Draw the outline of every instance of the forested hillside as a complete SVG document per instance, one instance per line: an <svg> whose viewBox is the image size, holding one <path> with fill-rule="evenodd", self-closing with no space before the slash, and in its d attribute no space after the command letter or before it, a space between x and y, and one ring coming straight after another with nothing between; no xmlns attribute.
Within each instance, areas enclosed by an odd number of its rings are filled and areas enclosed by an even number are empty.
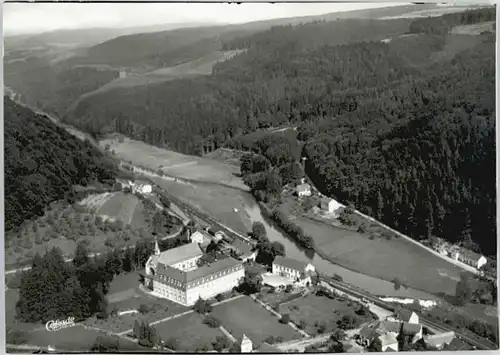
<svg viewBox="0 0 500 355"><path fill-rule="evenodd" d="M114 180L116 169L116 165L89 143L80 141L61 128L57 126L44 116L35 114L30 110L15 103L8 98L4 96L4 130L5 194L5 230L10 230L20 225L25 220L42 215L47 205L53 201L71 197L73 192L72 186L77 184L85 186L95 180L102 182L109 182Z"/></svg>
<svg viewBox="0 0 500 355"><path fill-rule="evenodd" d="M115 70L86 67L78 67L65 69L43 65L40 67L35 67L32 71L33 76L28 73L22 75L12 74L6 74L7 83L11 85L15 89L16 93L21 94L24 102L45 112L59 116L65 113L68 107L82 95L86 93L97 89L107 83L119 77L119 72Z"/></svg>
<svg viewBox="0 0 500 355"><path fill-rule="evenodd" d="M246 52L215 67L212 77L179 80L132 89L117 89L84 99L63 119L96 135L113 131L156 145L187 153L198 153L201 140L212 139L216 146L230 145L237 148L241 135L271 125L291 124L300 126L298 137L305 145L302 154L308 157L306 170L321 190L344 202L352 202L360 209L418 239L434 235L454 240L473 239L485 253L495 249L494 120L494 51L495 35L487 31L477 36L452 34L450 30L455 26L493 20L495 9L489 8L425 19L371 20L345 20L278 27L243 38L227 40L223 48L247 48ZM269 172L251 181L256 194L272 195L278 192L280 185L292 179L298 169L285 153L265 146L254 146L253 151L269 159L247 164L252 173ZM294 151L283 141L283 151Z"/></svg>

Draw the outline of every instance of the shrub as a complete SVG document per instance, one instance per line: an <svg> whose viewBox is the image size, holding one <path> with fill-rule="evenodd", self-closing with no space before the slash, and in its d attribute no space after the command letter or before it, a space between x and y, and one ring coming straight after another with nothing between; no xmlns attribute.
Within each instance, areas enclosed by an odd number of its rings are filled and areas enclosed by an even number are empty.
<svg viewBox="0 0 500 355"><path fill-rule="evenodd" d="M290 322L290 318L289 314L283 314L279 321L280 323L284 324L288 324Z"/></svg>
<svg viewBox="0 0 500 355"><path fill-rule="evenodd" d="M173 350L177 350L179 343L177 339L172 337L166 340L164 344L166 348Z"/></svg>
<svg viewBox="0 0 500 355"><path fill-rule="evenodd" d="M210 315L209 315L204 318L203 323L207 325L212 328L216 328L220 327L220 321L216 318Z"/></svg>
<svg viewBox="0 0 500 355"><path fill-rule="evenodd" d="M307 322L306 321L302 319L303 320L300 320L298 325L299 329L303 329L302 330L306 328L307 324Z"/></svg>
<svg viewBox="0 0 500 355"><path fill-rule="evenodd" d="M150 307L148 305L142 304L141 304L138 309L138 312L142 314L145 314L149 312L150 311Z"/></svg>

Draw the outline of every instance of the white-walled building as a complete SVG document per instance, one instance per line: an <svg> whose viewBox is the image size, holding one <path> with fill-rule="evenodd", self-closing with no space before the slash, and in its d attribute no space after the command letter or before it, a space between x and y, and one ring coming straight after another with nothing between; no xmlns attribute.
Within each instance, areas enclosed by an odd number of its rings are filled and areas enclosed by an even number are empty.
<svg viewBox="0 0 500 355"><path fill-rule="evenodd" d="M155 253L147 260L145 276L147 285L150 289L164 297L186 306L193 306L199 298L208 299L225 292L230 291L233 287L237 286L244 277L244 270L242 262L229 257L198 267L198 260L204 255L197 243L190 243L161 253L156 242Z"/></svg>
<svg viewBox="0 0 500 355"><path fill-rule="evenodd" d="M296 192L297 196L301 197L304 196L311 196L312 192L311 191L311 187L309 184L305 183L301 184L296 187Z"/></svg>
<svg viewBox="0 0 500 355"><path fill-rule="evenodd" d="M252 353L253 351L253 344L251 340L244 334L243 333L242 339L240 345L240 352L243 353Z"/></svg>
<svg viewBox="0 0 500 355"><path fill-rule="evenodd" d="M311 284L311 275L315 273L315 268L312 264L299 261L298 260L280 256L277 256L273 262L272 269L272 273L276 275L282 276L301 284L306 285L307 283Z"/></svg>
<svg viewBox="0 0 500 355"><path fill-rule="evenodd" d="M197 231L195 232L189 236L191 243L202 244L205 242L205 237L201 232Z"/></svg>
<svg viewBox="0 0 500 355"><path fill-rule="evenodd" d="M327 197L323 197L321 200L320 205L321 210L325 211L329 213L333 213L334 212L340 208L344 206L333 199Z"/></svg>
<svg viewBox="0 0 500 355"><path fill-rule="evenodd" d="M479 269L487 263L487 261L486 257L472 251L468 250L464 248L461 248L451 253L451 257L456 260Z"/></svg>

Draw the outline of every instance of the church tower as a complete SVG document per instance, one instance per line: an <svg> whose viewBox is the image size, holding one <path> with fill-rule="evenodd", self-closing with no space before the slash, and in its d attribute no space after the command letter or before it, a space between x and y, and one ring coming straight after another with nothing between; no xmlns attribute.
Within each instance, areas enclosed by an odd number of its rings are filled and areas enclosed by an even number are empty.
<svg viewBox="0 0 500 355"><path fill-rule="evenodd" d="M154 255L158 255L160 254L160 250L157 239L155 237L155 246Z"/></svg>

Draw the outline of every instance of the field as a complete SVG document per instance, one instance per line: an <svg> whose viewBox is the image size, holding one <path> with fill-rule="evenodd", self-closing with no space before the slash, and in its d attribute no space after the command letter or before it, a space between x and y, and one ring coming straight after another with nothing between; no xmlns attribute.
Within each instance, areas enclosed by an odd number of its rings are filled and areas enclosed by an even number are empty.
<svg viewBox="0 0 500 355"><path fill-rule="evenodd" d="M332 332L337 327L336 322L341 319L343 315L352 314L356 309L357 305L347 300L331 299L326 297L310 294L305 297L294 300L280 306L280 314L288 313L292 321L299 325L301 321L305 322L305 332L311 335L319 335L317 328L314 324L323 324L326 326L324 333ZM368 315L362 318L362 322L373 320ZM356 316L360 318L361 316Z"/></svg>
<svg viewBox="0 0 500 355"><path fill-rule="evenodd" d="M366 235L336 227L300 216L293 220L312 236L318 249L320 250L335 262L349 269L372 276L390 281L397 277L402 284L434 294L444 292L451 295L455 294L456 284L459 280L461 269L421 248L401 238L393 238L389 240L382 238L371 239Z"/></svg>
<svg viewBox="0 0 500 355"><path fill-rule="evenodd" d="M170 193L210 215L235 230L245 234L251 229L251 223L245 212L245 202L242 195L243 191L238 191L222 186L202 184L191 184L172 181L159 178L152 178L159 186L165 189Z"/></svg>
<svg viewBox="0 0 500 355"><path fill-rule="evenodd" d="M156 171L160 168L166 175L198 181L224 184L229 186L247 190L248 188L243 184L242 179L238 176L240 167L199 157L191 156L152 146L142 142L124 138L122 143L118 138L110 137L99 142L102 147L109 145L109 149L115 151L115 156L125 161L131 161L132 164Z"/></svg>
<svg viewBox="0 0 500 355"><path fill-rule="evenodd" d="M137 221L140 216L134 216L135 211L136 207L139 203L139 199L135 195L122 193L115 193L112 197L108 199L96 210L96 214L100 215L104 217L109 218L113 220L121 220L125 224L131 224L133 218ZM133 226L138 228L140 227L135 225Z"/></svg>
<svg viewBox="0 0 500 355"><path fill-rule="evenodd" d="M457 26L452 29L452 33L454 34L469 35L478 35L485 31L490 31L491 33L494 27L494 21L486 21L488 22L483 22L475 24L459 26Z"/></svg>
<svg viewBox="0 0 500 355"><path fill-rule="evenodd" d="M140 237L139 230L142 228L146 230L150 227L146 221L146 212L142 203L135 195L120 193L108 193L91 195L83 200L82 205L71 206L64 202L53 203L45 212L45 214L34 221L26 221L17 236L9 236L5 251L5 258L7 269L31 260L35 253L44 254L46 248L59 247L65 256L72 256L79 241L85 241L89 250L95 252L102 252L108 246L124 246L134 244ZM122 220L124 224L131 223L130 229L123 226L110 226L98 221L97 214L108 218Z"/></svg>
<svg viewBox="0 0 500 355"><path fill-rule="evenodd" d="M278 318L248 297L243 297L233 301L213 307L212 315L221 321L221 325L227 329L235 338L240 339L244 333L253 341L255 348L269 336L281 337L286 341L300 338L300 335L288 325L279 323Z"/></svg>
<svg viewBox="0 0 500 355"><path fill-rule="evenodd" d="M176 350L193 352L201 347L206 344L210 350L211 348L211 342L215 340L217 336L226 336L217 328L211 328L207 325L203 324L203 316L196 313L192 313L187 315L186 315L155 325L157 332L166 343L168 339L173 338L177 340L178 345Z"/></svg>
<svg viewBox="0 0 500 355"><path fill-rule="evenodd" d="M84 94L80 98L72 107L74 108L79 101L90 96L94 95L118 88L142 86L178 79L197 76L203 76L210 75L215 64L228 60L243 51L241 50L231 50L229 51L216 51L191 61L174 66L162 68L142 74L131 74L128 76L114 80L91 92Z"/></svg>

